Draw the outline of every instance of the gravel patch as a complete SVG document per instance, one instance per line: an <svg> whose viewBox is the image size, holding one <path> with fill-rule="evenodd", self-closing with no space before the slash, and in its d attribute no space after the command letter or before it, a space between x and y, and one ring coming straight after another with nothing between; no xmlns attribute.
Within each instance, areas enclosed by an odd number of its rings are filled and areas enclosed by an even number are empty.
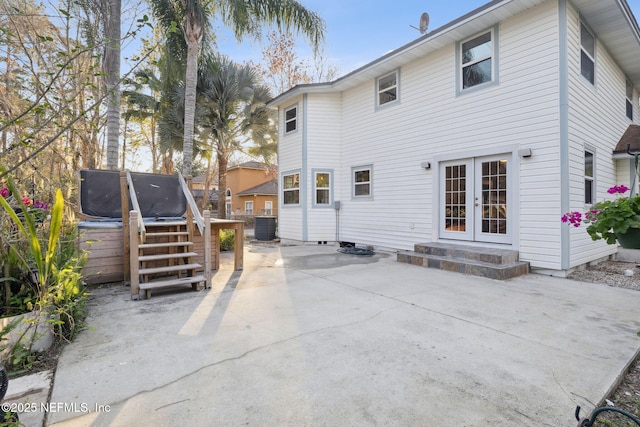
<svg viewBox="0 0 640 427"><path fill-rule="evenodd" d="M632 262L610 261L605 261L596 265L588 267L587 269L573 272L567 276L570 279L588 282L598 283L602 283L610 286L631 289L640 291L640 264Z"/></svg>

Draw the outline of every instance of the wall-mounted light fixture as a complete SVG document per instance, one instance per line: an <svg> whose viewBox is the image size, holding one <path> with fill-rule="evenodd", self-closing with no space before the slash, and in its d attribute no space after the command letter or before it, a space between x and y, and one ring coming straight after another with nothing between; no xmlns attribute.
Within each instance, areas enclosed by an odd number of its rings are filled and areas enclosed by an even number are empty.
<svg viewBox="0 0 640 427"><path fill-rule="evenodd" d="M422 162L421 165L422 168L426 170L429 170L431 167L431 163L429 162Z"/></svg>
<svg viewBox="0 0 640 427"><path fill-rule="evenodd" d="M523 149L519 149L518 152L519 157L524 158L528 158L532 156L532 152L530 148L521 148Z"/></svg>

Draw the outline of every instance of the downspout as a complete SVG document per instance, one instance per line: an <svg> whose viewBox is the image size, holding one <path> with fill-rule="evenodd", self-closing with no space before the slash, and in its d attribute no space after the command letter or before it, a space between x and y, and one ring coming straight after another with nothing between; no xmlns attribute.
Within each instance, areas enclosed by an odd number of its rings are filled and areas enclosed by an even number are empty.
<svg viewBox="0 0 640 427"><path fill-rule="evenodd" d="M559 92L560 156L560 205L561 209L558 215L558 226L560 227L561 247L560 261L562 270L566 270L570 268L570 228L562 225L559 220L561 214L570 211L570 188L569 155L569 93L568 70L568 23L567 0L559 0Z"/></svg>
<svg viewBox="0 0 640 427"><path fill-rule="evenodd" d="M302 135L302 161L300 185L301 194L300 195L302 211L302 238L303 242L308 241L308 217L307 185L308 153L307 155L308 147L307 134L308 124L307 120L308 98L308 94L303 94Z"/></svg>

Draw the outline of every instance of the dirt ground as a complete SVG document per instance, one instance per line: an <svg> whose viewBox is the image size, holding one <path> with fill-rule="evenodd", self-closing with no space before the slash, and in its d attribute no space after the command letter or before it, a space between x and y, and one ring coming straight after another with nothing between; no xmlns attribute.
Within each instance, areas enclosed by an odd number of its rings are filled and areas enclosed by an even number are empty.
<svg viewBox="0 0 640 427"><path fill-rule="evenodd" d="M568 278L576 280L601 283L611 286L621 287L640 291L640 266L635 263L608 261L584 270L572 273ZM611 405L640 417L640 357L638 357L632 365L620 384L612 394L607 397L607 405ZM601 427L607 426L626 427L637 427L636 423L622 415L611 412L606 412L599 415L594 426ZM586 418L589 414L582 412L581 416Z"/></svg>

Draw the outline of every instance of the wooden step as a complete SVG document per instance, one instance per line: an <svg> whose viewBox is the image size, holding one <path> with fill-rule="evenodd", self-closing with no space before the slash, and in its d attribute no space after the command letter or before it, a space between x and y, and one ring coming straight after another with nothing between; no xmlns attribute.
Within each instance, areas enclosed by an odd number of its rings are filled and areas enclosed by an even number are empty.
<svg viewBox="0 0 640 427"><path fill-rule="evenodd" d="M184 264L178 265L148 268L139 269L138 274L140 275L144 275L162 273L183 271L190 270L194 270L202 267L202 265L195 263L190 264Z"/></svg>
<svg viewBox="0 0 640 427"><path fill-rule="evenodd" d="M165 279L153 281L142 283L141 282L139 286L141 290L154 289L170 286L191 284L206 281L205 275L196 275L194 276L177 278Z"/></svg>
<svg viewBox="0 0 640 427"><path fill-rule="evenodd" d="M158 280L142 283L140 283L139 288L140 289L138 297L142 297L143 293L145 298L148 299L151 297L151 290L167 287L183 285L191 285L194 290L202 290L206 285L206 279L204 275L195 275L195 276L176 278ZM199 283L204 283L201 287Z"/></svg>
<svg viewBox="0 0 640 427"><path fill-rule="evenodd" d="M161 243L139 244L138 247L142 249L151 248L177 247L188 246L193 245L193 243L192 242L188 242L184 241L186 242L169 242Z"/></svg>
<svg viewBox="0 0 640 427"><path fill-rule="evenodd" d="M179 220L172 220L168 221L161 221L145 222L144 224L146 229L157 227L178 226L185 226L186 224L186 220L181 221Z"/></svg>
<svg viewBox="0 0 640 427"><path fill-rule="evenodd" d="M154 232L146 233L146 237L159 237L170 236L168 237L175 236L187 236L190 234L186 231L177 231L175 232Z"/></svg>
<svg viewBox="0 0 640 427"><path fill-rule="evenodd" d="M178 259L188 257L193 257L199 255L194 252L186 252L182 253L159 254L153 255L143 255L138 257L139 262L148 261L166 260L171 259Z"/></svg>

